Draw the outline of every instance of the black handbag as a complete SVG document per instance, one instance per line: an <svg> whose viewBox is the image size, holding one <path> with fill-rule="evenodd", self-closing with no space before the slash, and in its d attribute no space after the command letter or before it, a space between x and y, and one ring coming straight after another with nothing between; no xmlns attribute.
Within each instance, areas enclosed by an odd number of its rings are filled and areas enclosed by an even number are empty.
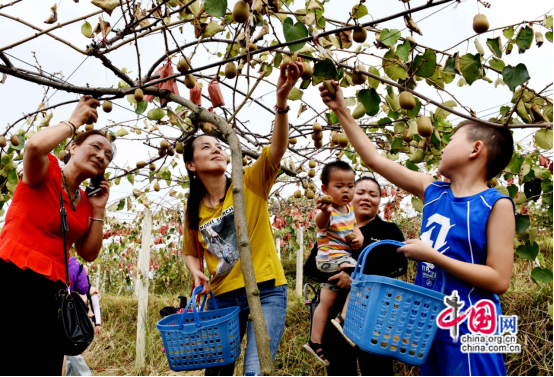
<svg viewBox="0 0 554 377"><path fill-rule="evenodd" d="M68 261L66 241L66 232L69 231L67 220L67 214L64 207L62 194L60 191L60 208L62 228L63 249L64 253L66 277L66 287L58 292L56 299L58 302L58 324L62 350L64 355L73 356L77 356L84 352L91 343L94 338L94 328L88 314L88 307L77 292L71 291L71 287L68 269Z"/></svg>

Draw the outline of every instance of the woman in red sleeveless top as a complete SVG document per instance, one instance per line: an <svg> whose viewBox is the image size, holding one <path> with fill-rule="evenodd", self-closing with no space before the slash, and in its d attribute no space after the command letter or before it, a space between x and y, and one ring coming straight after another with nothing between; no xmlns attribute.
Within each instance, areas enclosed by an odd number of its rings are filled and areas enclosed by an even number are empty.
<svg viewBox="0 0 554 377"><path fill-rule="evenodd" d="M17 186L0 235L0 296L3 302L0 317L1 374L60 375L62 370L63 355L58 345L62 335L57 332L57 311L55 294L64 287L66 281L61 224L59 196L62 191L69 229L67 236L67 251L74 243L78 254L87 261L95 260L102 246L104 213L109 194L108 181L104 178L101 184L101 191L89 198L79 187L83 181L102 174L113 157L112 144L102 132L95 130L83 133L76 137L70 148L65 166L60 168L58 161L51 153L62 141L74 135L75 131L91 117L96 122L98 115L92 105L100 105L99 101L83 96L69 120L42 130L29 139L25 146L23 158L23 175Z"/></svg>

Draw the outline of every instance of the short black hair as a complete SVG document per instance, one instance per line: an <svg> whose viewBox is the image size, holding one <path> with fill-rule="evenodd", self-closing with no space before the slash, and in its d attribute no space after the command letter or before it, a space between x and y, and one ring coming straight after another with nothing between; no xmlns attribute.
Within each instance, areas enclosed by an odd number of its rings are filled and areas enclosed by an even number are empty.
<svg viewBox="0 0 554 377"><path fill-rule="evenodd" d="M324 165L321 175L322 184L327 185L329 180L330 174L334 171L338 170L345 171L350 171L354 174L355 174L354 170L352 168L348 163L341 160L336 160L338 161L330 162Z"/></svg>
<svg viewBox="0 0 554 377"><path fill-rule="evenodd" d="M496 127L486 125L470 120L465 120L458 125L454 131L455 133L464 126L466 130L467 139L471 142L482 141L485 145L487 149L487 166L486 179L489 180L499 174L509 163L512 157L514 149L514 143L512 134L509 128L500 126Z"/></svg>
<svg viewBox="0 0 554 377"><path fill-rule="evenodd" d="M358 183L362 181L367 180L374 182L377 185L378 189L379 196L381 199L381 187L378 181L374 178L370 176L362 176L362 177L355 181L356 186Z"/></svg>

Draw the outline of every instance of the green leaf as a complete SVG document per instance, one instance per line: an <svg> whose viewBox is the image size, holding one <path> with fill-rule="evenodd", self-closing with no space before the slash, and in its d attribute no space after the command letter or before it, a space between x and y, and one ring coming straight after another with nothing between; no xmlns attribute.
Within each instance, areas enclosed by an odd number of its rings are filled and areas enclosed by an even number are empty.
<svg viewBox="0 0 554 377"><path fill-rule="evenodd" d="M530 224L530 219L528 215L524 215L518 214L515 216L516 224L516 233L518 234L522 233L526 231Z"/></svg>
<svg viewBox="0 0 554 377"><path fill-rule="evenodd" d="M553 32L551 31L549 31L545 33L545 37L551 42L553 42Z"/></svg>
<svg viewBox="0 0 554 377"><path fill-rule="evenodd" d="M539 179L532 179L531 181L525 182L524 187L524 192L527 198L536 202L538 200L542 190L541 187L541 180Z"/></svg>
<svg viewBox="0 0 554 377"><path fill-rule="evenodd" d="M121 199L119 202L117 209L117 211L119 211L123 209L125 204L125 199Z"/></svg>
<svg viewBox="0 0 554 377"><path fill-rule="evenodd" d="M553 281L553 272L547 268L545 268L535 267L531 273L531 276L534 280L539 281L545 284L547 284Z"/></svg>
<svg viewBox="0 0 554 377"><path fill-rule="evenodd" d="M503 81L504 79L505 84L509 87L512 92L515 91L516 87L524 83L530 79L526 66L522 62L515 67L515 68L510 65L506 66L502 71Z"/></svg>
<svg viewBox="0 0 554 377"><path fill-rule="evenodd" d="M292 216L287 216L286 219L287 224L290 224L288 225L292 224L293 220ZM292 227L290 231L289 229L288 232L292 231Z"/></svg>
<svg viewBox="0 0 554 377"><path fill-rule="evenodd" d="M89 22L85 22L82 26L81 28L81 32L85 37L90 38L90 37L92 34L92 27Z"/></svg>
<svg viewBox="0 0 554 377"><path fill-rule="evenodd" d="M543 129L538 131L535 135L535 141L540 148L544 149L549 150L553 148L553 130L551 129Z"/></svg>
<svg viewBox="0 0 554 377"><path fill-rule="evenodd" d="M274 66L275 68L279 68L282 61L283 57L281 53L276 53L274 61Z"/></svg>
<svg viewBox="0 0 554 377"><path fill-rule="evenodd" d="M122 137L128 135L129 133L126 128L122 128L120 129L116 132L113 134L118 137Z"/></svg>
<svg viewBox="0 0 554 377"><path fill-rule="evenodd" d="M370 88L377 89L380 83L380 81L376 79L374 79L368 76L367 81ZM368 73L371 73L375 75L380 77L380 75L379 71L376 67L370 66L367 70Z"/></svg>
<svg viewBox="0 0 554 377"><path fill-rule="evenodd" d="M148 105L148 101L142 101L137 104L137 107L135 111L136 114L141 114L147 109Z"/></svg>
<svg viewBox="0 0 554 377"><path fill-rule="evenodd" d="M16 137L20 140L20 144L18 146L14 146L14 145L10 143L10 148L14 150L21 150L24 148L25 140L24 136L22 135L17 134Z"/></svg>
<svg viewBox="0 0 554 377"><path fill-rule="evenodd" d="M357 5L352 8L352 17L358 19L363 17L368 14L368 11L366 6L362 4L363 5Z"/></svg>
<svg viewBox="0 0 554 377"><path fill-rule="evenodd" d="M151 120L159 120L161 119L165 116L165 112L160 108L154 108L156 109L152 109L147 113L147 117Z"/></svg>
<svg viewBox="0 0 554 377"><path fill-rule="evenodd" d="M317 62L314 66L314 77L320 77L324 79L332 79L338 82L339 76L336 67L332 60L327 59Z"/></svg>
<svg viewBox="0 0 554 377"><path fill-rule="evenodd" d="M211 21L206 27L203 32L202 35L207 38L212 37L217 34L225 30L225 28L217 23L216 21Z"/></svg>
<svg viewBox="0 0 554 377"><path fill-rule="evenodd" d="M300 100L301 99L303 95L303 91L297 88L293 87L291 91L288 96L288 99L292 101Z"/></svg>
<svg viewBox="0 0 554 377"><path fill-rule="evenodd" d="M494 57L493 58L489 60L489 63L490 67L501 72L505 67L505 63L501 60Z"/></svg>
<svg viewBox="0 0 554 377"><path fill-rule="evenodd" d="M294 24L292 18L288 17L283 24L283 31L286 41L288 42L304 38L309 36L308 30L305 27L300 21ZM289 46L289 50L292 52L299 50L305 45L305 42Z"/></svg>
<svg viewBox="0 0 554 377"><path fill-rule="evenodd" d="M474 41L474 43L479 54L483 56L485 55L485 54L484 50L482 46L477 38L475 38Z"/></svg>
<svg viewBox="0 0 554 377"><path fill-rule="evenodd" d="M204 3L204 8L207 13L212 16L217 17L224 17L226 12L227 6L227 0L206 0Z"/></svg>
<svg viewBox="0 0 554 377"><path fill-rule="evenodd" d="M290 225L287 225L285 228L285 232L290 233L294 230L293 229Z"/></svg>
<svg viewBox="0 0 554 377"><path fill-rule="evenodd" d="M17 185L19 181L16 170L14 169L9 171L8 171L7 175L8 181L14 185Z"/></svg>
<svg viewBox="0 0 554 377"><path fill-rule="evenodd" d="M480 59L480 54L473 55L469 53L461 57L460 62L460 67L464 78L469 85L470 85L474 82L480 78L480 70L482 66Z"/></svg>
<svg viewBox="0 0 554 377"><path fill-rule="evenodd" d="M509 196L509 192L506 187L505 187L501 185L497 185L496 187L495 185L495 189L500 192L500 193L504 195Z"/></svg>
<svg viewBox="0 0 554 377"><path fill-rule="evenodd" d="M513 199L514 199L518 192L518 187L516 185L512 184L507 187L508 193L509 191L509 196Z"/></svg>
<svg viewBox="0 0 554 377"><path fill-rule="evenodd" d="M553 26L553 16L548 16L544 18L544 22L543 27L551 29Z"/></svg>
<svg viewBox="0 0 554 377"><path fill-rule="evenodd" d="M513 38L514 32L513 26L508 27L508 28L503 30L503 33L506 38L510 40L511 39Z"/></svg>
<svg viewBox="0 0 554 377"><path fill-rule="evenodd" d="M368 89L363 89L358 92L357 97L364 106L368 115L372 116L376 115L379 111L379 106L381 102L380 96L378 94L375 89L372 88Z"/></svg>
<svg viewBox="0 0 554 377"><path fill-rule="evenodd" d="M416 149L409 161L415 164L418 163L422 162L424 159L424 155L425 155L423 150L418 148L419 149Z"/></svg>
<svg viewBox="0 0 554 377"><path fill-rule="evenodd" d="M399 57L391 49L385 53L384 58L389 60L383 60L382 65L385 71L386 75L394 81L396 81L399 79L406 79L407 75L406 69L401 65ZM395 63L390 60L394 60L399 63Z"/></svg>
<svg viewBox="0 0 554 377"><path fill-rule="evenodd" d="M417 171L415 172L419 171L419 167L408 160L406 160L406 167L410 169L410 170Z"/></svg>
<svg viewBox="0 0 554 377"><path fill-rule="evenodd" d="M391 146L391 150L397 150L402 148L403 146L403 139L400 137L396 137L393 141L392 145Z"/></svg>
<svg viewBox="0 0 554 377"><path fill-rule="evenodd" d="M421 103L418 97L415 97L416 105L414 109L408 111L407 113L408 117L412 118L416 117L419 113L421 109Z"/></svg>
<svg viewBox="0 0 554 377"><path fill-rule="evenodd" d="M518 46L520 49L520 53L524 52L524 50L529 49L531 46L533 40L534 34L533 30L531 27L527 26L524 28L520 29L517 36L516 37L516 42Z"/></svg>
<svg viewBox="0 0 554 377"><path fill-rule="evenodd" d="M437 108L436 113L435 111L435 116L442 119L446 119L451 113L441 108ZM457 103L453 100L448 100L448 101L441 103L444 105L450 108L452 108L457 107Z"/></svg>
<svg viewBox="0 0 554 377"><path fill-rule="evenodd" d="M411 203L414 209L418 212L422 213L423 211L423 202L419 198L414 195L413 194L411 201Z"/></svg>
<svg viewBox="0 0 554 377"><path fill-rule="evenodd" d="M418 76L427 78L432 76L435 72L436 64L436 55L434 51L427 49L423 55L417 55L414 61L413 65L414 69L417 69L416 74Z"/></svg>
<svg viewBox="0 0 554 377"><path fill-rule="evenodd" d="M134 185L134 176L133 174L129 174L126 176L128 181L133 185Z"/></svg>
<svg viewBox="0 0 554 377"><path fill-rule="evenodd" d="M489 48L494 55L499 58L503 57L502 56L502 45L500 37L496 37L498 38L489 38L486 43Z"/></svg>
<svg viewBox="0 0 554 377"><path fill-rule="evenodd" d="M539 247L537 243L532 243L534 244L524 244L519 246L516 250L516 254L520 257L527 260L534 261L537 256L539 251Z"/></svg>
<svg viewBox="0 0 554 377"><path fill-rule="evenodd" d="M386 28L381 31L380 35L380 39L383 44L389 47L390 47L394 46L397 42L401 35L400 31L396 29L392 29L390 30Z"/></svg>
<svg viewBox="0 0 554 377"><path fill-rule="evenodd" d="M525 160L525 158L520 156L516 153L514 153L510 162L507 166L512 173L519 173L521 167Z"/></svg>
<svg viewBox="0 0 554 377"><path fill-rule="evenodd" d="M404 61L408 61L411 47L410 43L407 39L404 43L405 44L399 44L396 51L398 56Z"/></svg>

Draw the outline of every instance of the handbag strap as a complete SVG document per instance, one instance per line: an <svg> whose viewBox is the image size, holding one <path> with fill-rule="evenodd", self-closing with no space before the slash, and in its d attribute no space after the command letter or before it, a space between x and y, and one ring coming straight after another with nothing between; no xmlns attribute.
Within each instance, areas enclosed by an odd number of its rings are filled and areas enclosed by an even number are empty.
<svg viewBox="0 0 554 377"><path fill-rule="evenodd" d="M60 208L61 220L62 230L63 250L65 265L66 281L66 285L68 294L71 293L70 289L70 285L71 285L69 276L68 267L67 245L66 242L66 234L69 230L67 220L67 213L64 206L62 194L61 190L59 195L60 203Z"/></svg>

